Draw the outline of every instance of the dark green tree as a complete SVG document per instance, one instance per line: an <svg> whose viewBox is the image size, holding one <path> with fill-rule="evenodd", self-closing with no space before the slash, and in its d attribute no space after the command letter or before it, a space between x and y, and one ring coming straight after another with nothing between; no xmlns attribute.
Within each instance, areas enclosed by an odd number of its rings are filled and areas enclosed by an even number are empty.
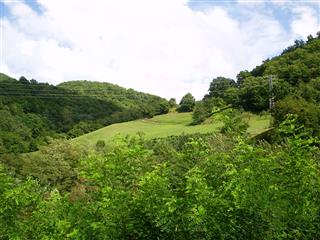
<svg viewBox="0 0 320 240"><path fill-rule="evenodd" d="M205 98L204 100L196 102L196 103L192 116L193 120L192 124L199 124L203 122L209 117L215 113L220 111L221 109L222 108L226 106L226 104L223 100L223 99L217 97L214 97L210 98Z"/></svg>
<svg viewBox="0 0 320 240"><path fill-rule="evenodd" d="M194 108L195 104L195 99L192 95L191 93L188 93L184 96L183 96L180 102L179 106L177 110L179 112L192 112Z"/></svg>
<svg viewBox="0 0 320 240"><path fill-rule="evenodd" d="M170 98L169 103L170 108L176 107L177 105L176 99L174 98Z"/></svg>
<svg viewBox="0 0 320 240"><path fill-rule="evenodd" d="M23 76L22 75L19 79L19 82L25 84L29 84L30 82L26 79L28 78L26 78Z"/></svg>
<svg viewBox="0 0 320 240"><path fill-rule="evenodd" d="M320 132L319 128L320 124L320 109L319 105L312 102L308 102L303 98L299 96L288 96L276 103L273 115L274 115L275 123L278 124L286 119L287 114L293 114L297 115L297 119L299 123L312 130L313 134L319 134Z"/></svg>
<svg viewBox="0 0 320 240"><path fill-rule="evenodd" d="M239 91L239 97L240 105L246 110L254 112L258 112L269 109L268 108L269 100L269 95L268 78L264 77L248 77L244 82Z"/></svg>
<svg viewBox="0 0 320 240"><path fill-rule="evenodd" d="M208 97L219 97L223 99L224 98L224 94L227 89L231 87L235 87L236 86L236 82L232 79L223 77L216 77L218 78L214 78L210 84Z"/></svg>

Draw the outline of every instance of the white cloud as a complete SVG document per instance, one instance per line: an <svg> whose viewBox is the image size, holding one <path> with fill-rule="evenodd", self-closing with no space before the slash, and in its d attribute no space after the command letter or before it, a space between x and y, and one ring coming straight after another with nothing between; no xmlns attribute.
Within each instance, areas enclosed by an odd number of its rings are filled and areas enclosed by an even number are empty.
<svg viewBox="0 0 320 240"><path fill-rule="evenodd" d="M233 78L240 70L252 68L270 55L277 52L288 45L288 41L293 41L292 36L286 35L279 22L266 15L255 13L248 14L246 21L239 22L231 17L224 8L215 7L205 12L190 10L185 1L173 0L104 0L70 0L66 1L48 0L38 0L45 12L39 15L23 3L12 3L8 5L15 17L14 21L3 20L1 26L3 32L2 59L1 71L31 78L56 84L63 81L75 79L84 79L110 82L166 97L182 97L185 93L190 92L200 99L206 92L212 78L221 75Z"/></svg>
<svg viewBox="0 0 320 240"><path fill-rule="evenodd" d="M309 34L313 33L313 34L320 30L320 24L319 20L320 16L320 4L318 12L314 9L310 7L304 6L299 6L295 8L294 9L295 18L291 24L291 27L294 34L301 38L306 38Z"/></svg>

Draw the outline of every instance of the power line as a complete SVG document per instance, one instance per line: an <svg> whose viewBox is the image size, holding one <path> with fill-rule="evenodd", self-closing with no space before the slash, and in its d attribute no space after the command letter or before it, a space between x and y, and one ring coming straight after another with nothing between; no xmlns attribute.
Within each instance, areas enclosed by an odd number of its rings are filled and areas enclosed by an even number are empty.
<svg viewBox="0 0 320 240"><path fill-rule="evenodd" d="M29 95L38 95L36 96L43 95L47 95L76 96L88 96L101 97L110 96L112 97L120 95L123 97L126 97L126 93L122 94L114 94L114 92L113 91L97 89L97 90L90 89L92 90L78 91L64 91L54 90L26 89L1 89L0 87L0 95ZM139 95L139 93L136 94Z"/></svg>
<svg viewBox="0 0 320 240"><path fill-rule="evenodd" d="M33 87L43 87L43 86L62 89L67 89L60 85L54 85L47 83L40 83L42 82L36 83L23 83L18 81L12 82L5 82L0 80L0 85L11 85L16 86ZM78 86L80 87L84 85L97 84L95 83L109 87L113 87L125 89L125 88L112 83L104 82L89 82L88 80L88 84L81 84L83 83L77 84L76 88Z"/></svg>
<svg viewBox="0 0 320 240"><path fill-rule="evenodd" d="M0 97L13 97L30 98L64 98L82 98L97 97L101 97L101 95L69 95L55 94L57 95L51 94L52 95L48 94L44 95L45 94L39 95L30 95L12 94L6 94L0 93ZM108 100L110 99L106 99L104 100Z"/></svg>
<svg viewBox="0 0 320 240"><path fill-rule="evenodd" d="M114 89L104 88L106 89L100 88L80 89L72 89L60 88L58 87L50 89L42 88L41 86L37 87L32 87L30 88L29 86L25 87L21 85L12 85L7 88L0 85L0 90L9 91L30 91L49 92L69 92L79 94L77 93L88 92L94 92L103 93L114 92ZM119 89L121 90L116 89L116 91L120 91L127 92L127 89ZM135 91L136 93L140 93L141 92Z"/></svg>
<svg viewBox="0 0 320 240"><path fill-rule="evenodd" d="M85 94L77 92L67 92L67 93L56 91L29 91L11 90L10 91L2 90L0 88L0 94L5 95L47 95L69 96L89 96L104 97L108 96L108 92L103 92L95 91L89 92ZM120 94L117 95L111 94L111 97L114 97L119 95ZM126 97L122 95L120 95L123 97Z"/></svg>
<svg viewBox="0 0 320 240"><path fill-rule="evenodd" d="M62 92L71 93L81 94L83 92L99 92L103 93L114 92L110 90L96 89L85 90L77 91L74 90L70 91L64 91L60 89L31 89L17 88L13 89L1 88L0 86L0 91L17 91L17 92L21 91L26 92L55 92L53 93L59 92L64 93Z"/></svg>

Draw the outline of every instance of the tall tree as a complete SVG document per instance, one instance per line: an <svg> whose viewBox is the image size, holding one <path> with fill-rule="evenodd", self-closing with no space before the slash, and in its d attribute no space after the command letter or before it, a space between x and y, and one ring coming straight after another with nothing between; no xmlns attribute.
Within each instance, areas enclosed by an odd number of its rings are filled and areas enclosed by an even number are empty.
<svg viewBox="0 0 320 240"><path fill-rule="evenodd" d="M178 109L176 109L180 112L189 112L193 111L193 109L195 105L195 99L192 95L191 93L187 93L181 100L179 105L180 105Z"/></svg>
<svg viewBox="0 0 320 240"><path fill-rule="evenodd" d="M227 78L223 77L216 77L218 78L214 78L210 84L209 91L209 97L217 97L224 98L224 93L228 88L237 86L236 85L236 82L232 79Z"/></svg>
<svg viewBox="0 0 320 240"><path fill-rule="evenodd" d="M170 98L169 103L169 107L172 107L170 108L175 107L177 106L177 104L176 99L174 98Z"/></svg>

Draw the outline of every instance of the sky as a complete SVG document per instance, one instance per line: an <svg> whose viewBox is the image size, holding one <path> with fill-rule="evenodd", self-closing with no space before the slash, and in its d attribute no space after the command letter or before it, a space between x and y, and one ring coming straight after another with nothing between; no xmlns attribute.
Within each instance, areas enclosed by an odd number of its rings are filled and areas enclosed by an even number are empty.
<svg viewBox="0 0 320 240"><path fill-rule="evenodd" d="M178 100L188 92L192 93L197 99L201 99L207 92L209 85L213 78L223 76L235 79L240 70L250 70L266 59L281 53L283 49L293 44L295 39L306 39L309 34L315 35L320 29L320 0L227 0L223 1L219 0L0 0L0 48L1 52L0 71L18 79L22 75L30 79L55 84L71 80L89 80L114 83L124 87L154 94L167 98L174 97Z"/></svg>

